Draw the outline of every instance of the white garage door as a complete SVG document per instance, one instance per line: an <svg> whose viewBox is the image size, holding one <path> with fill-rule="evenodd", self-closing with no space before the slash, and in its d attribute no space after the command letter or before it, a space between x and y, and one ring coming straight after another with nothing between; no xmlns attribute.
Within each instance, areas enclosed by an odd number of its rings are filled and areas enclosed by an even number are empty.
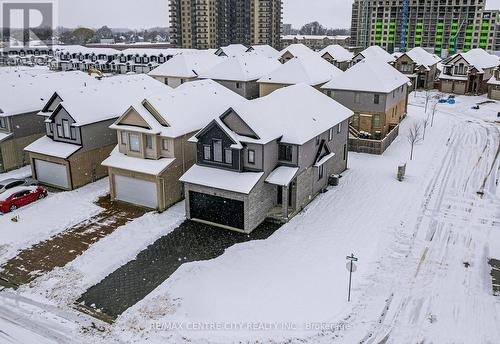
<svg viewBox="0 0 500 344"><path fill-rule="evenodd" d="M157 193L156 184L152 182L123 176L115 175L115 189L116 199L130 203L139 205L155 209L157 206Z"/></svg>
<svg viewBox="0 0 500 344"><path fill-rule="evenodd" d="M42 160L35 159L34 161L35 163L36 177L39 182L48 184L64 188L69 190L69 179L67 173L66 166Z"/></svg>

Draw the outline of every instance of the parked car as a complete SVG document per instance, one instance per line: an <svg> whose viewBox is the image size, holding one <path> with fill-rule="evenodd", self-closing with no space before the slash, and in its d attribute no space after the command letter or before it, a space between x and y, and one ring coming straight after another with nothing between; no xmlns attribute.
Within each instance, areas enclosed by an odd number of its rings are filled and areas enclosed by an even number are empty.
<svg viewBox="0 0 500 344"><path fill-rule="evenodd" d="M15 187L22 186L33 186L37 185L37 181L31 178L25 178L21 179L17 178L11 178L4 180L0 181L0 194L4 193L6 191Z"/></svg>
<svg viewBox="0 0 500 344"><path fill-rule="evenodd" d="M46 197L48 193L43 187L39 186L16 186L18 187L11 188L1 194L0 195L0 212L7 213Z"/></svg>

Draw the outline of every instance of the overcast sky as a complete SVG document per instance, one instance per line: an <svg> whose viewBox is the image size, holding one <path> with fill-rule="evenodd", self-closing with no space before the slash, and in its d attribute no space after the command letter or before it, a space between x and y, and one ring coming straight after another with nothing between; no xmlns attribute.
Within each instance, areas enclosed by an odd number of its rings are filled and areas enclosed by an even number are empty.
<svg viewBox="0 0 500 344"><path fill-rule="evenodd" d="M66 0L59 0L59 25L71 27L82 26L99 27L104 25L117 28L147 28L157 26L165 27L169 25L168 20L168 0L86 0L82 1ZM306 23L317 20L325 26L335 28L350 28L351 10L352 0L283 0L284 23L291 23L296 29ZM487 0L487 8L500 8L500 0Z"/></svg>

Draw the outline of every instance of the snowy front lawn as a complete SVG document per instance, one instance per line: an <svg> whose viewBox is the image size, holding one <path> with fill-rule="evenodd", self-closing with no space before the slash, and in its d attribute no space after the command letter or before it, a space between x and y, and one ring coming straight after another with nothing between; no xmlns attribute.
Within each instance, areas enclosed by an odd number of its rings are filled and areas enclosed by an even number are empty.
<svg viewBox="0 0 500 344"><path fill-rule="evenodd" d="M21 249L26 248L36 243L46 239L87 218L100 212L101 208L93 203L95 200L108 192L108 180L106 178L97 182L73 191L50 193L47 198L16 210L15 212L5 214L0 217L0 264L15 256L16 252ZM25 168L20 173L10 172L8 177L15 176L19 177L23 173ZM13 216L18 216L18 223L11 220Z"/></svg>

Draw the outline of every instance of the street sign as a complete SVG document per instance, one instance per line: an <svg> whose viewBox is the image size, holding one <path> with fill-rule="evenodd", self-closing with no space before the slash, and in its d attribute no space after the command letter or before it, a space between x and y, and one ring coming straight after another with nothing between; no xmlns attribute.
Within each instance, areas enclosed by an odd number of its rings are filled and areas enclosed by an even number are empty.
<svg viewBox="0 0 500 344"><path fill-rule="evenodd" d="M349 260L354 261L358 261L358 259L356 256L355 258L353 254L350 255L352 256L346 256L346 259Z"/></svg>
<svg viewBox="0 0 500 344"><path fill-rule="evenodd" d="M353 263L355 262L350 261L346 263L346 266L347 270L351 272L355 272L357 270L357 266Z"/></svg>

